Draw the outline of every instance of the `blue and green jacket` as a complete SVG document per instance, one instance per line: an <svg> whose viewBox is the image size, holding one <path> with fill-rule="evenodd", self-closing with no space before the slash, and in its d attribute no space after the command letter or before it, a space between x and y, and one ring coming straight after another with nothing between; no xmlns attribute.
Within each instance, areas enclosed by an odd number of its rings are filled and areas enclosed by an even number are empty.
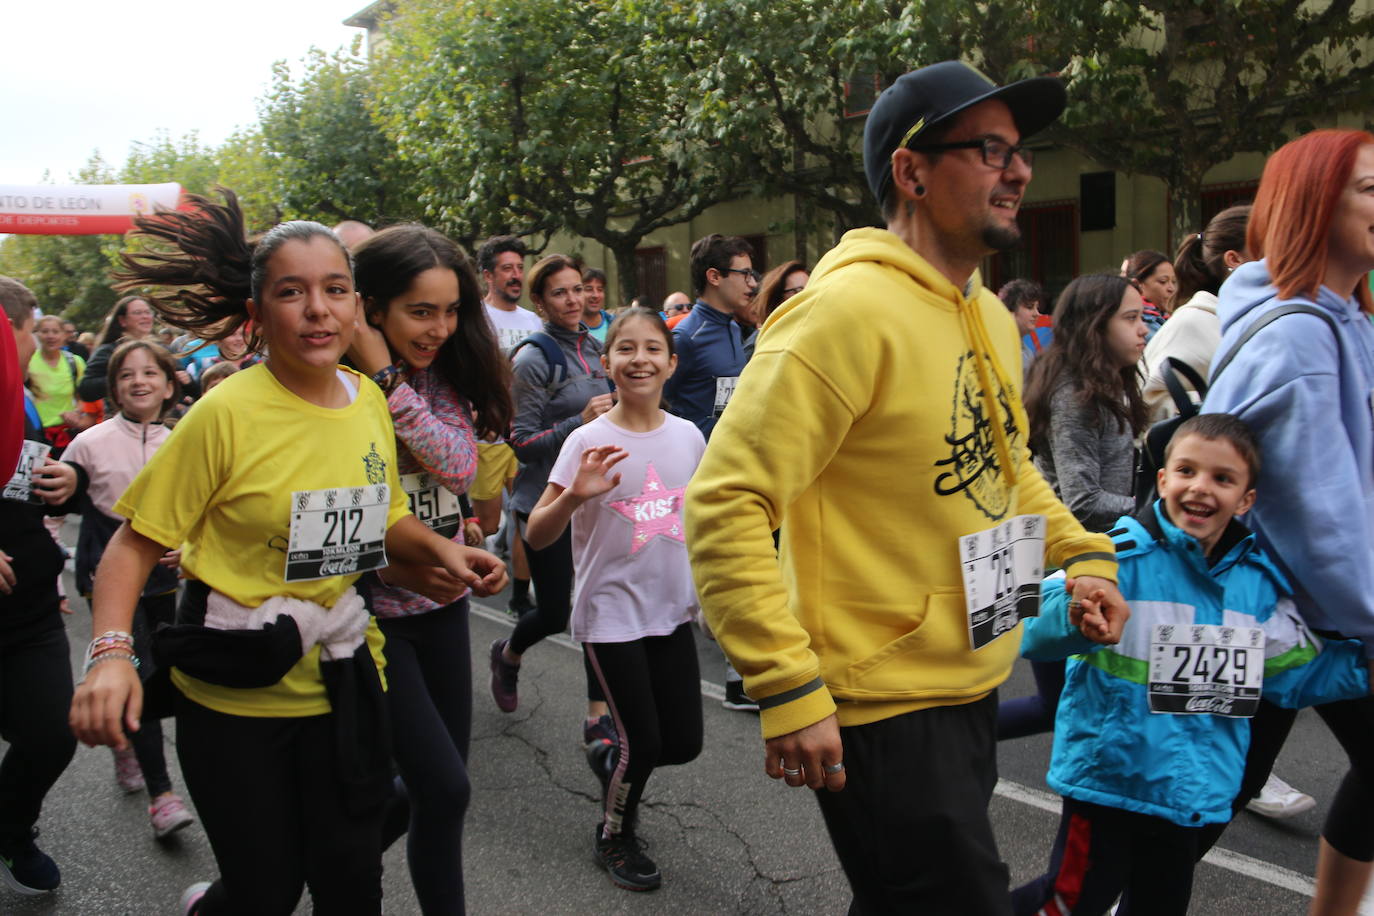
<svg viewBox="0 0 1374 916"><path fill-rule="evenodd" d="M1122 517L1111 532L1120 566L1118 585L1132 612L1119 643L1111 647L1094 644L1070 626L1062 578L1046 579L1040 616L1026 620L1022 656L1038 660L1068 659L1066 681L1058 709L1048 784L1063 797L1155 816L1189 827L1230 820L1232 802L1239 790L1250 736L1249 720L1205 714L1185 715L1151 713L1148 701L1148 654L1154 625L1162 623L1262 627L1266 637L1263 697L1276 705L1293 708L1368 695L1369 684L1363 646L1358 640L1320 640L1305 627L1289 597L1289 586L1276 565L1258 548L1254 536L1234 519L1213 551L1216 561L1209 564L1198 541L1171 523L1161 501L1137 517Z"/></svg>

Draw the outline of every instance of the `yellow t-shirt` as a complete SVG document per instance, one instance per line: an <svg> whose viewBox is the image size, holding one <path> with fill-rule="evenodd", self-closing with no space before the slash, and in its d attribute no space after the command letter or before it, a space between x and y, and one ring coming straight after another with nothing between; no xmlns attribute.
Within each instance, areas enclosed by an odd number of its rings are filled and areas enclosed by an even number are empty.
<svg viewBox="0 0 1374 916"><path fill-rule="evenodd" d="M352 372L359 392L351 405L335 410L311 404L286 390L262 363L231 376L192 408L114 506L140 534L169 547L182 546L184 572L250 609L279 594L330 606L359 578L357 573L287 581L288 545L301 522L299 493L341 488L344 500L354 493L382 502L370 517L384 511L388 528L410 511L397 476L394 433L384 396L370 380ZM193 701L226 714L261 717L296 717L329 713L330 707L319 672L319 650L316 646L278 683L268 688L240 689L208 684L172 669L172 681ZM379 670L384 666L381 635L372 621L366 637ZM303 574L327 572L332 564L318 562ZM298 551L292 554L296 577L301 576Z"/></svg>

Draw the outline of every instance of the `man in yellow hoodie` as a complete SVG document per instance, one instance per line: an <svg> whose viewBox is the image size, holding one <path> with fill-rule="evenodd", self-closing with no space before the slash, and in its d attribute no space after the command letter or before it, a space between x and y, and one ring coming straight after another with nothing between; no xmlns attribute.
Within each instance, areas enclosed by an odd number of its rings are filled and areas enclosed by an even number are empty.
<svg viewBox="0 0 1374 916"><path fill-rule="evenodd" d="M1106 536L1087 534L1028 460L1018 335L1011 317L976 275L980 259L1019 241L1016 213L1030 175L1030 153L1018 144L1059 116L1066 99L1059 81L1042 77L999 88L967 65L950 61L906 74L884 92L871 110L865 133L865 170L888 227L850 231L818 264L806 289L773 313L687 492L687 540L703 608L716 636L760 706L768 776L817 791L825 822L855 895L852 913L1009 914L1008 878L986 815L995 779L995 693L1018 655L1022 617L1036 610L1043 563L1064 567L1077 597L1102 596L1110 625L1095 637L1114 642L1128 612L1116 588L1114 547ZM769 532L782 527L780 564Z"/></svg>

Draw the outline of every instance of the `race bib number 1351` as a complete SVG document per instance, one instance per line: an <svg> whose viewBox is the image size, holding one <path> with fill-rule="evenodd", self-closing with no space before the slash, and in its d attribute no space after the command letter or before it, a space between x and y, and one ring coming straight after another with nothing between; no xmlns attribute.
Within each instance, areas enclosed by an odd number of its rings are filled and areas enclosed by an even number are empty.
<svg viewBox="0 0 1374 916"><path fill-rule="evenodd" d="M387 563L384 544L390 501L389 487L385 484L293 492L289 543L284 577L287 582L310 580L364 572L385 567Z"/></svg>

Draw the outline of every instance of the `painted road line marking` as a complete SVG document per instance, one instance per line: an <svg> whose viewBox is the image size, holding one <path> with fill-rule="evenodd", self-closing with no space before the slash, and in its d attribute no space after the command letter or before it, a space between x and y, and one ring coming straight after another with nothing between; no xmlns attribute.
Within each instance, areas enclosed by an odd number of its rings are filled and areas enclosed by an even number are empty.
<svg viewBox="0 0 1374 916"><path fill-rule="evenodd" d="M1314 895L1315 883L1313 878L1286 868L1219 847L1215 847L1202 859L1206 863L1258 881L1309 897ZM1061 811L1060 797L1049 792L1003 779L998 782L994 791L999 796L1056 815ZM471 612L490 621L513 628L514 622L508 613L470 600ZM714 700L724 700L723 688L719 685L701 680L701 692ZM545 638L563 647L579 651L581 647L564 633Z"/></svg>
<svg viewBox="0 0 1374 916"><path fill-rule="evenodd" d="M1314 895L1315 883L1311 877L1267 862L1215 846L1204 858L1205 863L1310 897ZM1061 798L1053 793L1003 779L999 781L994 790L996 795L1057 815L1061 812Z"/></svg>

